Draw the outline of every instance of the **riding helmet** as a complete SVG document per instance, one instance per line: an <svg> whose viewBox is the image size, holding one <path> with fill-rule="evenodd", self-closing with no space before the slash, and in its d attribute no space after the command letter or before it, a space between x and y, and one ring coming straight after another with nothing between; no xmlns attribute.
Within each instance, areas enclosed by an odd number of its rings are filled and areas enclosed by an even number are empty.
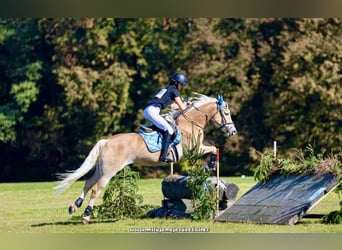
<svg viewBox="0 0 342 250"><path fill-rule="evenodd" d="M188 82L186 76L182 73L177 72L175 73L171 76L171 81L174 82L178 82L182 84L183 86L187 86L188 84Z"/></svg>

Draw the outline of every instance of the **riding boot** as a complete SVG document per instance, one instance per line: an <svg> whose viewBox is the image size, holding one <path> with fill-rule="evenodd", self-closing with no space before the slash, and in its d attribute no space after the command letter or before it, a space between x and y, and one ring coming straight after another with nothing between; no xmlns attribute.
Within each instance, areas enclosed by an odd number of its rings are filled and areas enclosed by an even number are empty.
<svg viewBox="0 0 342 250"><path fill-rule="evenodd" d="M171 136L166 130L163 135L162 144L161 153L159 159L160 162L164 162L168 163L172 162L172 159L171 159L167 156L168 150L171 140Z"/></svg>

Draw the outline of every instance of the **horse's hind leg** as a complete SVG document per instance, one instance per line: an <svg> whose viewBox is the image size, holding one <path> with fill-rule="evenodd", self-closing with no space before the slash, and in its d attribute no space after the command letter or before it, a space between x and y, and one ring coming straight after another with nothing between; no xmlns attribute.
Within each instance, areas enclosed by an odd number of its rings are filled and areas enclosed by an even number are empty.
<svg viewBox="0 0 342 250"><path fill-rule="evenodd" d="M84 212L83 222L84 224L88 224L90 220L91 214L93 210L94 205L101 192L105 187L109 181L112 177L113 176L106 177L108 176L102 176L94 187L93 187L90 199L88 204Z"/></svg>
<svg viewBox="0 0 342 250"><path fill-rule="evenodd" d="M95 187L94 187L88 204L85 210L83 220L85 224L89 223L91 214L96 200L100 195L102 191L108 183L112 177L116 175L116 173L122 170L126 166L132 164L135 158L137 153L140 149L135 145L141 142L141 144L146 151L146 147L142 140L140 136L134 133L130 134L120 134L115 136L107 142L105 147L103 147L101 155L101 161L96 171L99 177ZM127 141L129 141L131 145L127 148Z"/></svg>
<svg viewBox="0 0 342 250"><path fill-rule="evenodd" d="M77 211L77 208L81 207L81 206L86 195L91 188L95 185L98 180L99 177L96 170L95 173L87 180L85 184L82 192L78 199L76 199L76 200L73 204L69 206L69 214L71 214Z"/></svg>

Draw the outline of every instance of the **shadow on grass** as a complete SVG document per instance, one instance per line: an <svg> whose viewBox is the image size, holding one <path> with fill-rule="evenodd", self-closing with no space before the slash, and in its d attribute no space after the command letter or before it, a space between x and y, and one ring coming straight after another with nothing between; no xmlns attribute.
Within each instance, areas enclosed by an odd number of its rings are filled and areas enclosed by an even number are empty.
<svg viewBox="0 0 342 250"><path fill-rule="evenodd" d="M75 225L84 225L82 217L74 217L67 221L65 221L51 222L35 224L31 225L31 227L37 227L52 226L56 226ZM110 223L114 223L120 220L121 219L93 219L88 223L91 224L99 224Z"/></svg>
<svg viewBox="0 0 342 250"><path fill-rule="evenodd" d="M322 219L324 215L325 214L307 214L299 220L296 224L297 225L310 225L319 224L323 225Z"/></svg>
<svg viewBox="0 0 342 250"><path fill-rule="evenodd" d="M81 216L73 216L67 221L47 222L46 223L32 224L31 227L36 227L53 226L57 226L76 225L83 225L83 217ZM114 223L120 220L131 218L125 216L122 218L100 218L92 217L91 222L90 220L89 224L99 224ZM136 219L152 219L147 216L147 212L147 210L156 208L156 206L148 206L145 208L146 212L144 212L139 216L133 218Z"/></svg>

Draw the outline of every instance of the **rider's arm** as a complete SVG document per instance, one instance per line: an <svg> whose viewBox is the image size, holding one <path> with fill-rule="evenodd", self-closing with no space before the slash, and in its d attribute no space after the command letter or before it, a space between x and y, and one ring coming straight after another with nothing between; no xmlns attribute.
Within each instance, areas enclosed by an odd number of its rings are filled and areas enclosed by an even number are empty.
<svg viewBox="0 0 342 250"><path fill-rule="evenodd" d="M176 97L174 101L175 101L175 102L181 110L185 110L186 106L186 102L185 104L179 96L177 97Z"/></svg>

